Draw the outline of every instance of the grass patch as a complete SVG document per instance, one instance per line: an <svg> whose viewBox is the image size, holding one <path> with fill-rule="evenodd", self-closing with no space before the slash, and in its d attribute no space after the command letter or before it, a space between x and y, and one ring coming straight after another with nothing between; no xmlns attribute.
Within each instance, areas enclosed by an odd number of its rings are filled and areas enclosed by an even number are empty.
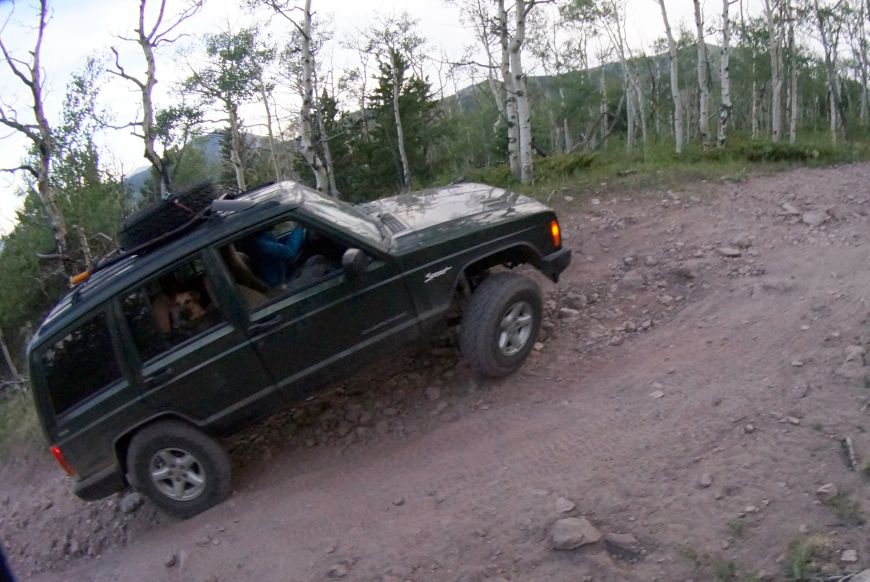
<svg viewBox="0 0 870 582"><path fill-rule="evenodd" d="M869 461L867 462L866 462L862 471L863 474L866 479L870 480L870 461Z"/></svg>
<svg viewBox="0 0 870 582"><path fill-rule="evenodd" d="M746 521L738 518L739 519L733 519L726 523L729 531L734 538L740 538L744 537L746 533L747 527Z"/></svg>
<svg viewBox="0 0 870 582"><path fill-rule="evenodd" d="M10 446L31 440L39 436L40 429L32 397L29 392L22 392L0 399L0 450L5 450Z"/></svg>
<svg viewBox="0 0 870 582"><path fill-rule="evenodd" d="M595 152L578 152L537 157L534 162L535 184L521 186L511 175L507 164L469 170L464 174L467 180L514 188L531 196L543 196L554 190L571 191L624 191L673 188L683 190L687 183L702 181L743 181L749 172L770 173L802 166L815 167L870 159L870 142L853 141L837 147L831 146L829 134L804 132L797 144L775 143L763 140L752 141L748 135L732 134L726 148L705 150L697 143L689 144L681 156L676 155L669 140L648 144L645 148L637 147L633 153L627 153L622 138L611 138L607 149L601 148Z"/></svg>
<svg viewBox="0 0 870 582"><path fill-rule="evenodd" d="M677 547L676 550L679 556L691 563L702 579L720 582L754 581L759 579L756 574L743 571L735 561L726 559L719 555L699 552L690 546L685 544Z"/></svg>
<svg viewBox="0 0 870 582"><path fill-rule="evenodd" d="M833 557L834 551L830 537L818 535L801 536L792 540L788 547L785 563L785 573L786 579L792 582L800 582L809 581L812 577L823 573L826 566Z"/></svg>
<svg viewBox="0 0 870 582"><path fill-rule="evenodd" d="M862 507L859 501L854 499L846 492L841 492L822 501L824 504L831 508L835 515L841 520L850 525L862 525L866 522Z"/></svg>

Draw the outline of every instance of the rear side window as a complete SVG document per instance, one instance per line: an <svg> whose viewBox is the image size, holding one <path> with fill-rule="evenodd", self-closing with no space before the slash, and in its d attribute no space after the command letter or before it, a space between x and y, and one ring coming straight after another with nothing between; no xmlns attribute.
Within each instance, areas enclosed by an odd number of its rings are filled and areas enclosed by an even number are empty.
<svg viewBox="0 0 870 582"><path fill-rule="evenodd" d="M175 346L209 331L224 321L202 260L198 258L180 266L123 297L120 304L142 362L146 362L170 350Z"/></svg>
<svg viewBox="0 0 870 582"><path fill-rule="evenodd" d="M120 378L121 374L112 344L105 313L101 313L87 320L43 352L42 357L42 366L50 399L56 414L61 414Z"/></svg>

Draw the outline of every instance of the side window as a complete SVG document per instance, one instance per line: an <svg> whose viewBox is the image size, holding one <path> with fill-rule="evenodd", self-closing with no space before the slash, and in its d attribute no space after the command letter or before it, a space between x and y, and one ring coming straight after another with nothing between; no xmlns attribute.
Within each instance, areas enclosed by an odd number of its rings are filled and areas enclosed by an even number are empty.
<svg viewBox="0 0 870 582"><path fill-rule="evenodd" d="M105 313L100 313L83 323L56 342L42 353L42 367L51 402L56 414L61 414L120 378L121 374L116 355L113 348Z"/></svg>
<svg viewBox="0 0 870 582"><path fill-rule="evenodd" d="M196 259L156 279L122 298L122 309L142 361L146 361L189 339L206 332L223 321L216 298L205 272L205 267L200 259Z"/></svg>
<svg viewBox="0 0 870 582"><path fill-rule="evenodd" d="M341 273L341 257L348 247L315 229L290 221L285 221L257 231L220 248L220 253L240 293L250 309L273 300L297 292Z"/></svg>

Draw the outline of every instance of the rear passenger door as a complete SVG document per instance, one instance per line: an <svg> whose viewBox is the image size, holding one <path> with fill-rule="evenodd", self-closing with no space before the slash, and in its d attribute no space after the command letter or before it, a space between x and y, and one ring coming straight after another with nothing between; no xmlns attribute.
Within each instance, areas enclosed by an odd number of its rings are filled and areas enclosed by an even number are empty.
<svg viewBox="0 0 870 582"><path fill-rule="evenodd" d="M273 383L244 331L228 317L228 310L220 302L212 277L207 271L202 258L196 258L160 275L144 285L130 290L119 299L118 309L127 325L121 332L129 336L128 349L138 365L137 374L145 398L157 409L178 412L201 424L228 429L253 411L247 406L269 391Z"/></svg>

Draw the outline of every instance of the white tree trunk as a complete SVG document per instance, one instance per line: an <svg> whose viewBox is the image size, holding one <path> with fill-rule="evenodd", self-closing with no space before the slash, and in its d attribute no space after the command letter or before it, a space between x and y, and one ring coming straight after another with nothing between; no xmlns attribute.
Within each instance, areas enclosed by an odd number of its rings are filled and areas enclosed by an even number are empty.
<svg viewBox="0 0 870 582"><path fill-rule="evenodd" d="M522 51L526 33L525 28L525 19L534 3L526 4L526 0L516 0L515 11L515 26L514 37L510 45L510 63L517 107L519 145L518 150L520 166L520 179L522 183L527 184L531 183L534 177L533 170L532 140L531 129L531 110L525 83L525 77L522 65Z"/></svg>
<svg viewBox="0 0 870 582"><path fill-rule="evenodd" d="M868 0L866 6L862 3L860 8L859 19L860 22L859 29L860 38L858 42L860 58L859 57L861 81L861 97L859 118L861 126L866 127L868 123L868 73L870 73L870 62L868 62L868 46L865 17L870 17L870 0Z"/></svg>
<svg viewBox="0 0 870 582"><path fill-rule="evenodd" d="M411 183L411 173L405 147L404 132L402 124L399 99L401 89L398 68L398 55L395 49L390 48L390 52L392 73L392 97L397 136L397 145L402 166L402 191L406 192L410 189Z"/></svg>
<svg viewBox="0 0 870 582"><path fill-rule="evenodd" d="M797 65L797 46L795 42L794 25L794 14L791 0L787 0L787 6L786 4L788 23L789 65L789 78L788 95L787 99L789 103L789 144L796 144L797 129L799 118L798 72Z"/></svg>
<svg viewBox="0 0 870 582"><path fill-rule="evenodd" d="M300 110L300 137L302 154L315 176L317 190L324 193L328 192L328 178L326 169L319 157L313 142L311 111L313 100L313 57L311 51L311 0L305 0L303 17L301 47L303 68L302 89L302 102Z"/></svg>
<svg viewBox="0 0 870 582"><path fill-rule="evenodd" d="M606 78L605 69L603 63L599 67L600 72L599 76L600 98L600 113L602 121L600 131L600 137L602 148L606 150L608 141L608 126L609 122L608 115L608 100Z"/></svg>
<svg viewBox="0 0 870 582"><path fill-rule="evenodd" d="M240 154L242 137L239 125L236 106L228 101L224 103L228 113L230 125L230 161L235 174L238 189L242 192L247 190L244 165L243 165Z"/></svg>
<svg viewBox="0 0 870 582"><path fill-rule="evenodd" d="M0 350L1 350L11 374L13 382L21 382L22 378L12 358L3 334L2 329L0 329Z"/></svg>
<svg viewBox="0 0 870 582"><path fill-rule="evenodd" d="M641 139L642 147L645 148L648 142L648 134L647 115L646 102L643 89L639 79L634 72L632 75L632 82L637 100L638 107L637 111L640 123L641 133Z"/></svg>
<svg viewBox="0 0 870 582"><path fill-rule="evenodd" d="M755 49L752 50L752 73L751 96L751 140L758 140L759 130L759 104L758 85L756 75L756 66L755 62L756 54Z"/></svg>
<svg viewBox="0 0 870 582"><path fill-rule="evenodd" d="M781 36L778 25L775 20L770 0L765 0L765 10L768 24L771 64L771 138L774 143L778 143L781 139L782 121L782 88L783 84L782 73L782 53Z"/></svg>
<svg viewBox="0 0 870 582"><path fill-rule="evenodd" d="M673 123L675 146L675 152L682 155L684 142L683 129L683 110L679 86L678 72L679 70L677 46L672 33L665 6L664 0L658 0L660 5L668 42L670 61L670 80L671 94L674 108Z"/></svg>
<svg viewBox="0 0 870 582"><path fill-rule="evenodd" d="M719 125L717 139L717 144L719 148L724 147L727 137L728 124L731 116L732 108L730 81L730 25L729 10L730 0L723 0L722 23L722 44L720 60L721 100L719 115Z"/></svg>
<svg viewBox="0 0 870 582"><path fill-rule="evenodd" d="M699 0L693 0L695 20L697 33L697 67L698 83L700 92L699 101L699 128L702 143L705 148L709 146L711 139L709 125L709 114L710 90L707 72L708 61L706 44L703 27L703 16L700 5Z"/></svg>
<svg viewBox="0 0 870 582"><path fill-rule="evenodd" d="M822 44L830 96L831 112L830 116L832 137L832 142L835 146L838 141L838 134L845 126L845 121L840 114L842 110L842 103L837 65L837 46L829 36L829 31L825 21L825 17L818 4L818 0L813 0L813 6L815 11L820 39Z"/></svg>
<svg viewBox="0 0 870 582"><path fill-rule="evenodd" d="M260 83L260 88L261 98L266 111L266 115L268 138L270 157L272 163L276 181L280 181L283 179L281 174L276 152L273 128L271 109L266 91L265 85L261 78Z"/></svg>
<svg viewBox="0 0 870 582"><path fill-rule="evenodd" d="M511 73L510 56L510 43L507 16L503 0L498 0L498 7L497 14L501 52L501 72L505 95L504 99L508 141L508 160L512 176L516 179L521 179L521 167L519 155L519 132L517 110L516 90Z"/></svg>
<svg viewBox="0 0 870 582"><path fill-rule="evenodd" d="M325 166L327 171L329 194L334 197L339 198L340 196L337 185L334 166L329 139L327 134L323 116L322 97L319 88L319 82L315 71L314 78L314 94L318 96L317 99L316 116Z"/></svg>

